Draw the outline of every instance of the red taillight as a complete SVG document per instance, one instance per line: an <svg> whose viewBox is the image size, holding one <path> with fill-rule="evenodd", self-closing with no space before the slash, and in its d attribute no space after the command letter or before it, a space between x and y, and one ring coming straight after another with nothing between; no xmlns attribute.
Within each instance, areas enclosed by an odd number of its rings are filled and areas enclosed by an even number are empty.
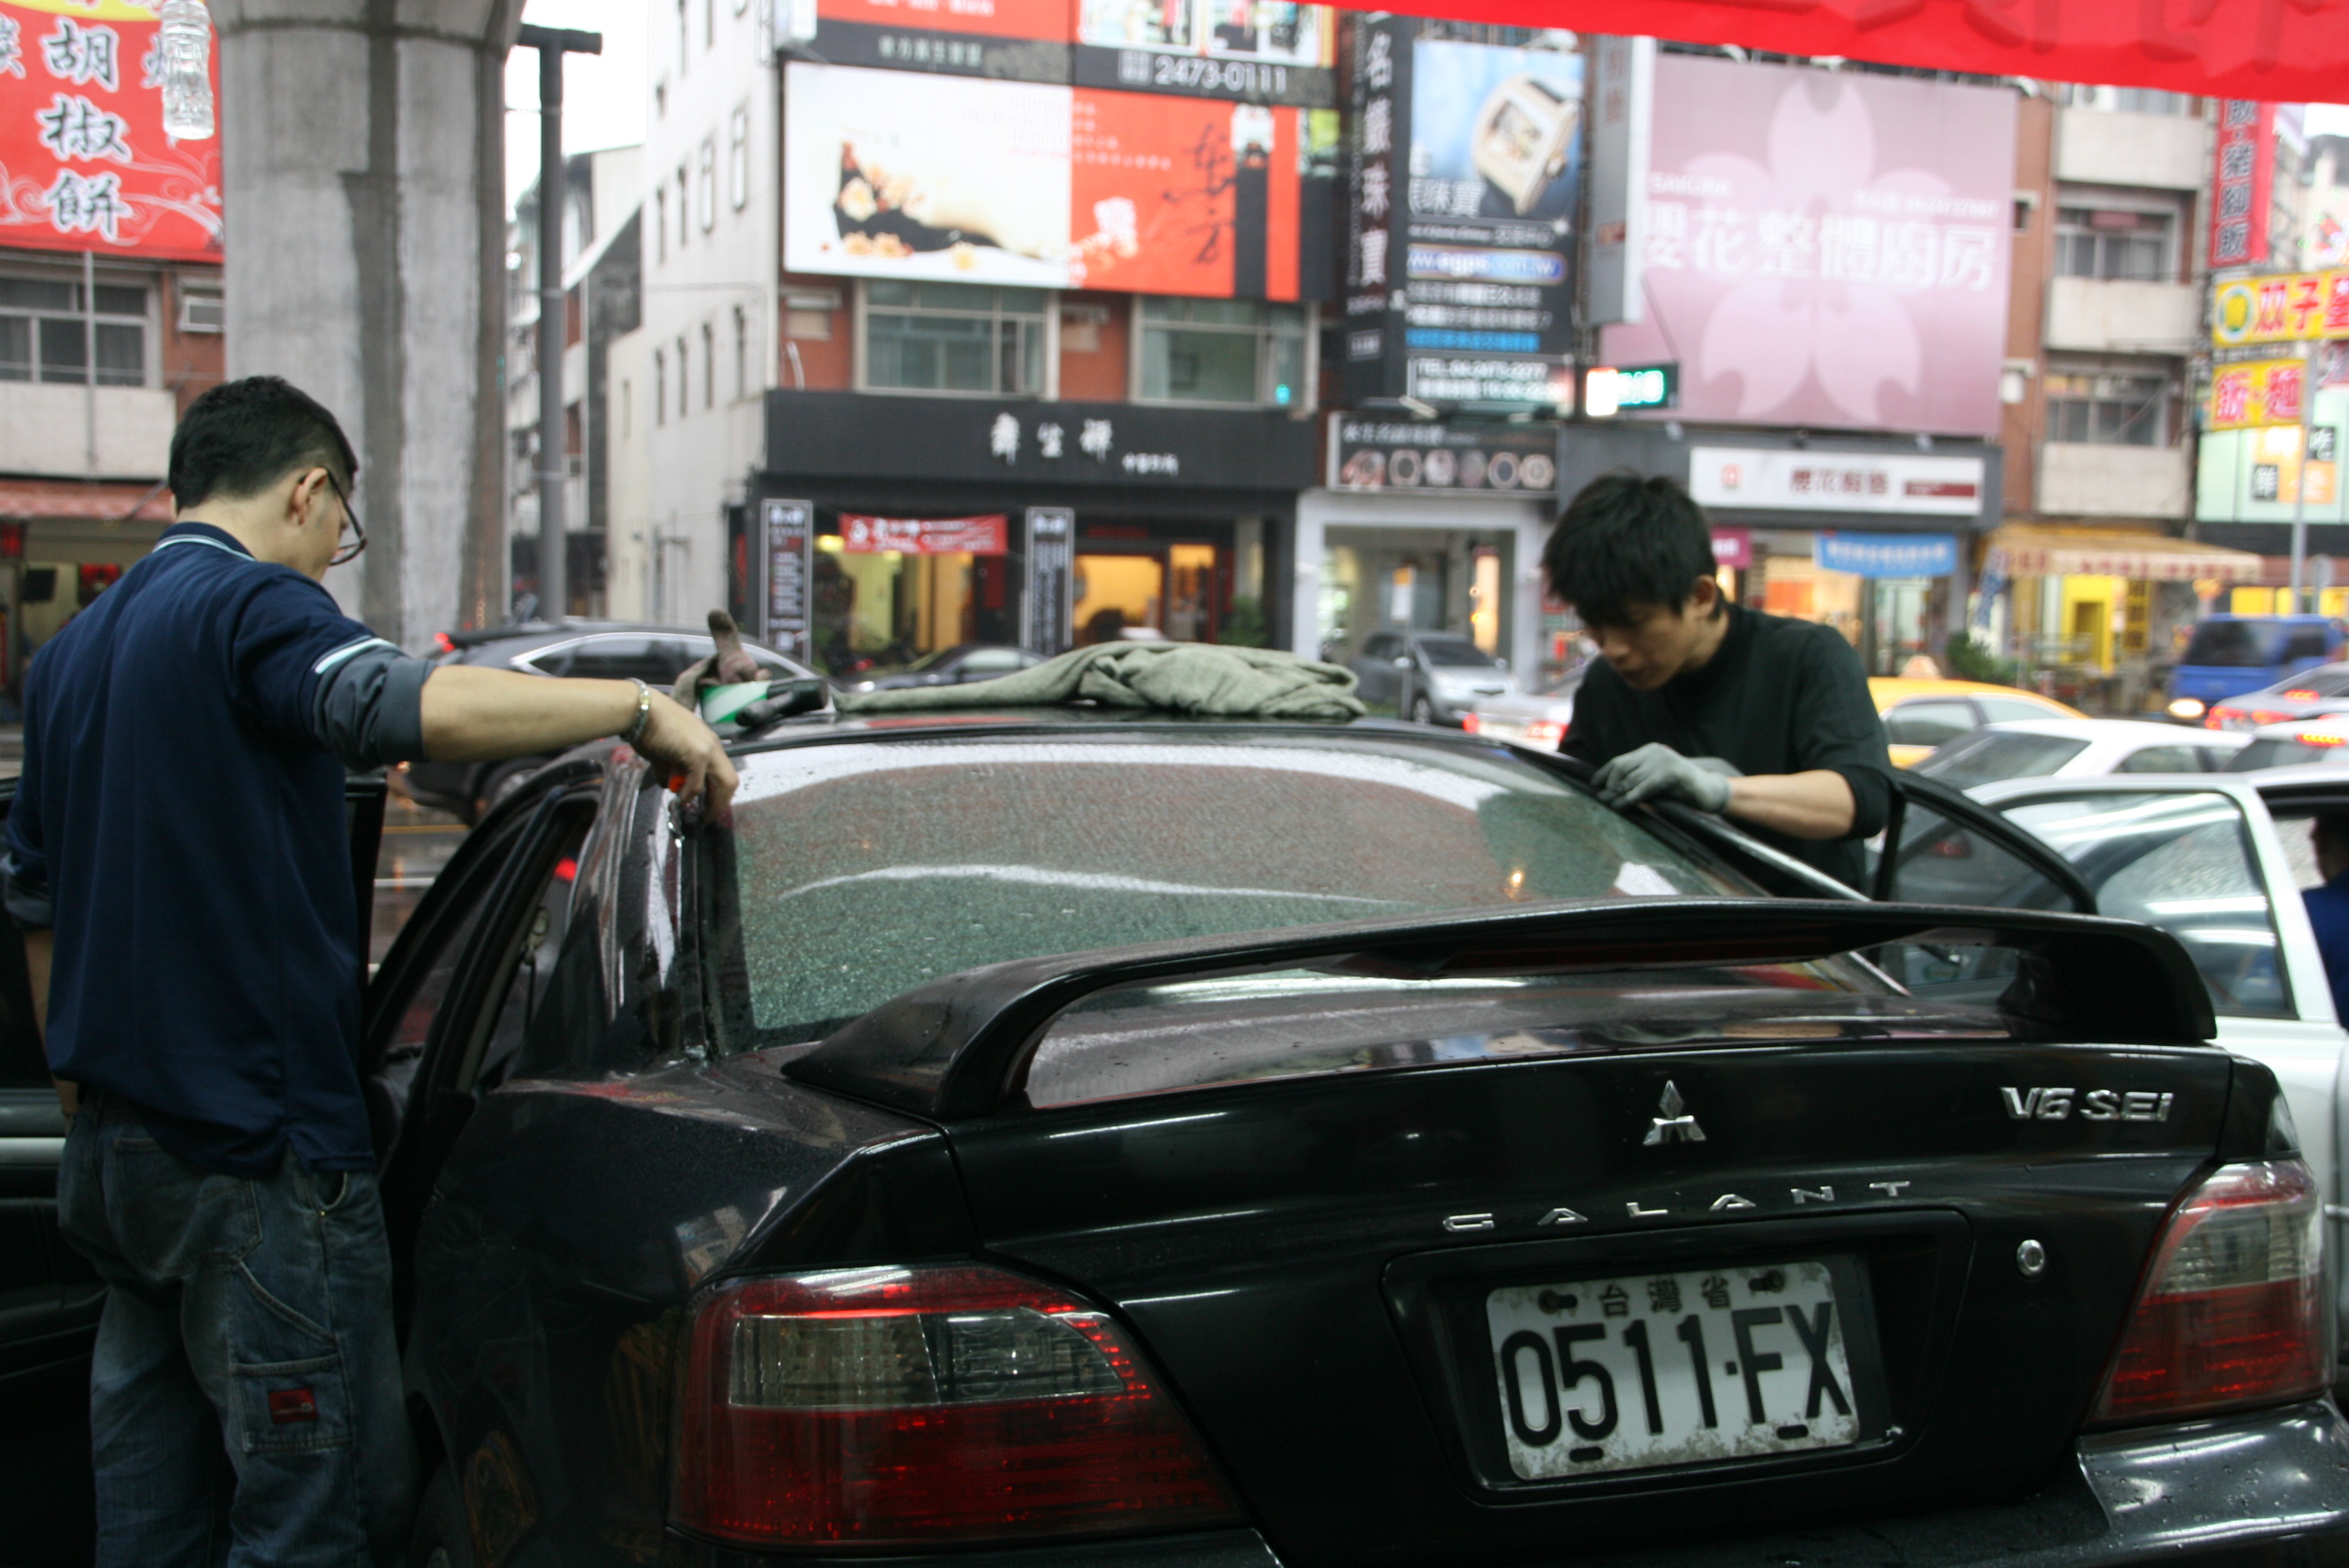
<svg viewBox="0 0 2349 1568"><path fill-rule="evenodd" d="M2320 694L2312 689L2295 688L2284 691L2282 695L2288 699L2304 701L2319 700Z"/></svg>
<svg viewBox="0 0 2349 1568"><path fill-rule="evenodd" d="M1475 734L1481 733L1481 719L1477 714L1472 711L1463 717L1463 728L1465 733Z"/></svg>
<svg viewBox="0 0 2349 1568"><path fill-rule="evenodd" d="M1526 727L1524 738L1529 744L1555 746L1562 740L1566 726L1555 721L1537 720L1529 723Z"/></svg>
<svg viewBox="0 0 2349 1568"><path fill-rule="evenodd" d="M2252 709L2250 715L2251 722L2255 726L2261 726L2289 721L2294 716L2271 710L2261 709Z"/></svg>
<svg viewBox="0 0 2349 1568"><path fill-rule="evenodd" d="M708 1536L752 1543L924 1544L1191 1528L1231 1522L1237 1511L1187 1423L1106 1315L1059 1290L989 1268L861 1269L732 1284L703 1305L695 1321L683 1399L673 1505L677 1523Z"/></svg>
<svg viewBox="0 0 2349 1568"><path fill-rule="evenodd" d="M434 640L437 649L444 654L456 652L457 645L451 634L444 631L434 634Z"/></svg>
<svg viewBox="0 0 2349 1568"><path fill-rule="evenodd" d="M2216 729L2229 727L2241 720L2243 717L2242 711L2223 704L2212 707L2204 721L2205 727Z"/></svg>
<svg viewBox="0 0 2349 1568"><path fill-rule="evenodd" d="M2154 1252L2151 1267L2091 1418L2099 1425L2171 1419L2231 1408L2313 1397L2328 1387L2331 1358L2320 1274L2321 1206L2307 1166L2290 1159L2226 1166L2213 1174L2174 1212Z"/></svg>
<svg viewBox="0 0 2349 1568"><path fill-rule="evenodd" d="M2299 744L2310 748L2322 748L2338 747L2349 741L2349 736L2318 731L2302 731L2293 738Z"/></svg>

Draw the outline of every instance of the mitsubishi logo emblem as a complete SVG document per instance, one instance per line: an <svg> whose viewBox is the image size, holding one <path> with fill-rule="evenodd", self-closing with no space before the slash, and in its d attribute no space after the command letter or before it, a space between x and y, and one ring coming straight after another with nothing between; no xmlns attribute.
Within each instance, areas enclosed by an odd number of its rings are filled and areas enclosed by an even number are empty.
<svg viewBox="0 0 2349 1568"><path fill-rule="evenodd" d="M1658 1104L1661 1114L1652 1119L1651 1128L1643 1140L1643 1146L1656 1146L1677 1140L1694 1142L1705 1141L1705 1135L1694 1116L1684 1112L1684 1102L1674 1083L1668 1079Z"/></svg>

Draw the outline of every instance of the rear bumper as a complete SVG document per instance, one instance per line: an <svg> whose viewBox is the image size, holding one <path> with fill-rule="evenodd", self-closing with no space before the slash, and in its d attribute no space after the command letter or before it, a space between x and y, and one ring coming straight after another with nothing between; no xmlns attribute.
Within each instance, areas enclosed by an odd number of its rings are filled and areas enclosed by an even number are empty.
<svg viewBox="0 0 2349 1568"><path fill-rule="evenodd" d="M2095 1568L2149 1562L2243 1568L2349 1568L2349 1424L2327 1400L2227 1420L2100 1435L2080 1441L2077 1466L2032 1495L2012 1502L1764 1537L1733 1536L1708 1542L1660 1544L1654 1550L1571 1557L1572 1568L1741 1568L1796 1563L1816 1568ZM672 1536L663 1563L678 1568L767 1568L781 1560L802 1568L854 1563L864 1568L947 1562L969 1568L1281 1568L1282 1562L1253 1531L1050 1546L1014 1552L854 1558L776 1557L725 1550Z"/></svg>

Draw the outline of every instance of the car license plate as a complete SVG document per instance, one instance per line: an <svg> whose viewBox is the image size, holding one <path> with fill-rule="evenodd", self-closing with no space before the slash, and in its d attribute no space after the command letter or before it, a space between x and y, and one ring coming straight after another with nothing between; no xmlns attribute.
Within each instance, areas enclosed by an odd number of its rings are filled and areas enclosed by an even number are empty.
<svg viewBox="0 0 2349 1568"><path fill-rule="evenodd" d="M1528 1480L1847 1446L1861 1435L1839 1302L1826 1263L1798 1262L1513 1286L1493 1291L1486 1301L1508 1457L1516 1476Z"/></svg>

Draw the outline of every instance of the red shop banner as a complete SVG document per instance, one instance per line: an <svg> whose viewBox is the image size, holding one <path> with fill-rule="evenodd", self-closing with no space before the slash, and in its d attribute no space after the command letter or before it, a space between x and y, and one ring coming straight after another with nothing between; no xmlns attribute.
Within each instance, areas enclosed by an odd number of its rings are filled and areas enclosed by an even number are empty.
<svg viewBox="0 0 2349 1568"><path fill-rule="evenodd" d="M1009 552L1008 515L995 514L947 519L906 519L843 514L841 519L842 549L848 553L874 553L1006 555Z"/></svg>
<svg viewBox="0 0 2349 1568"><path fill-rule="evenodd" d="M2349 6L2321 0L1644 0L1628 6L1619 0L1381 0L1345 7L1605 34L1631 34L1803 56L1830 56L1991 76L2022 76L2046 82L2095 82L2156 88L2190 94L2277 102L2337 102L2349 65Z"/></svg>
<svg viewBox="0 0 2349 1568"><path fill-rule="evenodd" d="M165 134L165 50L158 8L124 0L0 0L0 246L216 261L222 256L220 144L216 136L181 140ZM183 42L191 51L202 38L204 72L217 104L217 50L202 33ZM180 72L190 80L196 68L191 52Z"/></svg>

